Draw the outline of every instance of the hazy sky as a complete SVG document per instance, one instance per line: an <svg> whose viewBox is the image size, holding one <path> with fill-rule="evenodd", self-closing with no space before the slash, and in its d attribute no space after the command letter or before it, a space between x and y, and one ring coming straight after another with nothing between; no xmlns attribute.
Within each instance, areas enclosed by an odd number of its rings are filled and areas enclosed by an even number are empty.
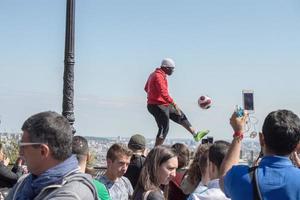
<svg viewBox="0 0 300 200"><path fill-rule="evenodd" d="M241 89L253 89L255 93L255 117L259 120L255 130L261 130L261 125L266 114L275 109L286 108L300 114L300 65L300 2L296 0L197 0L190 1L174 0L154 0L150 1L136 0L125 1L121 0L76 0L75 82L75 127L79 135L108 136L122 136L129 137L135 133L143 133L147 138L155 137L157 130L154 118L146 110L146 93L142 90L149 74L159 65L162 58L171 57L176 61L176 71L169 79L170 93L177 103L182 108L193 125L198 129L211 129L211 135L219 139L231 138L232 132L228 122L235 105L242 105ZM62 111L62 100L65 23L65 0L0 0L0 119L1 117L0 131L19 131L25 119L35 113L47 110ZM190 138L188 132L175 123L171 123L169 138ZM213 100L213 107L208 110L201 110L197 104L197 98L203 94L211 96Z"/></svg>

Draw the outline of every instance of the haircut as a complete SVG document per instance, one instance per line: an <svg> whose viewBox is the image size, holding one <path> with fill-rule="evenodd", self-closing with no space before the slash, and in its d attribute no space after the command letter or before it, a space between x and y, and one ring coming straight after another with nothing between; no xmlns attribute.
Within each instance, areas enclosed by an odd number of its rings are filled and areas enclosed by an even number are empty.
<svg viewBox="0 0 300 200"><path fill-rule="evenodd" d="M54 159L62 161L66 159L71 156L72 152L72 138L73 136L71 127L67 119L63 116L55 112L52 111L42 112L34 115L28 118L24 123L21 129L29 134L29 138L30 142L43 143L47 144L49 148Z"/></svg>
<svg viewBox="0 0 300 200"><path fill-rule="evenodd" d="M113 162L117 159L121 157L122 156L124 156L131 157L133 153L132 150L130 150L127 146L123 144L116 143L114 144L109 148L107 152L106 159L110 159Z"/></svg>
<svg viewBox="0 0 300 200"><path fill-rule="evenodd" d="M160 186L158 177L159 177L158 170L161 165L166 162L170 159L177 156L175 152L170 148L162 145L159 145L152 149L147 156L140 174L136 188L134 193L133 196L135 196L138 188L142 188L145 191L151 190L155 190L159 189L159 185ZM167 195L167 193L164 194Z"/></svg>
<svg viewBox="0 0 300 200"><path fill-rule="evenodd" d="M189 163L189 150L187 146L188 145L186 145L182 143L175 143L172 147L173 151L177 154L178 162L178 168L180 169L188 165Z"/></svg>
<svg viewBox="0 0 300 200"><path fill-rule="evenodd" d="M208 154L209 161L216 165L219 170L221 165L221 164L223 160L227 153L230 146L230 143L225 141L219 140L220 141L216 141L209 149L209 156Z"/></svg>
<svg viewBox="0 0 300 200"><path fill-rule="evenodd" d="M201 180L202 177L201 170L199 170L201 165L200 162L202 157L204 153L204 152L208 150L211 144L207 143L205 144L203 144L199 145L197 149L193 160L187 172L188 176L188 181L193 185L198 185L198 184ZM207 160L207 157L206 158Z"/></svg>
<svg viewBox="0 0 300 200"><path fill-rule="evenodd" d="M283 155L287 155L294 151L300 139L300 120L298 116L292 112L288 110L277 110L279 111L274 111L268 114L268 115L265 119L262 129L265 143L267 147L277 155L281 156Z"/></svg>
<svg viewBox="0 0 300 200"><path fill-rule="evenodd" d="M202 154L202 157L201 155L199 162L199 166L201 174L201 180L202 178L202 174L203 176L205 172L206 174L206 170L208 166L208 157L209 149L205 150Z"/></svg>
<svg viewBox="0 0 300 200"><path fill-rule="evenodd" d="M89 153L89 150L88 143L87 139L81 136L75 136L73 137L72 146L72 153L75 154L76 154L77 159L79 162L83 162L87 160L87 157Z"/></svg>

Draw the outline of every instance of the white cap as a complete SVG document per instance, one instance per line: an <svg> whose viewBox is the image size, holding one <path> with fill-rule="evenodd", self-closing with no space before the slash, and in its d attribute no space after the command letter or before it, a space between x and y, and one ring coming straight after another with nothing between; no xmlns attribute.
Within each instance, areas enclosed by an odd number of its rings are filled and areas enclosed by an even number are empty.
<svg viewBox="0 0 300 200"><path fill-rule="evenodd" d="M164 58L161 63L161 67L170 67L175 68L175 62L170 58Z"/></svg>

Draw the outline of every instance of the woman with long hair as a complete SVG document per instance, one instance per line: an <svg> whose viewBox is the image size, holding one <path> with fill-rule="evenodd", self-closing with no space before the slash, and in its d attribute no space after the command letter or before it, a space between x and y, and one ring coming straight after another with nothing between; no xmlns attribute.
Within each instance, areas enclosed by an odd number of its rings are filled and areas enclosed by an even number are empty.
<svg viewBox="0 0 300 200"><path fill-rule="evenodd" d="M152 149L148 154L143 167L137 184L133 196L133 200L163 200L167 199L168 193L166 188L163 192L162 188L165 187L176 174L176 170L178 166L178 160L175 152L171 148L164 146L160 145Z"/></svg>
<svg viewBox="0 0 300 200"><path fill-rule="evenodd" d="M187 195L193 192L201 181L202 181L204 185L208 182L208 180L207 173L205 173L207 165L208 150L210 146L210 144L200 144L197 149L193 160L188 170L186 175L182 181L180 187L185 194Z"/></svg>

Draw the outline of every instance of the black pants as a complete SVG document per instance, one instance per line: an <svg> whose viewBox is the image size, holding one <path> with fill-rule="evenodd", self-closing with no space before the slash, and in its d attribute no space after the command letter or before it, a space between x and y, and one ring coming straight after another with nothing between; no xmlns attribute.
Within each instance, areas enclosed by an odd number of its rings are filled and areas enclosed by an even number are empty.
<svg viewBox="0 0 300 200"><path fill-rule="evenodd" d="M191 125L184 113L181 110L181 115L178 115L175 108L171 105L167 106L161 105L152 104L148 104L147 106L148 110L154 117L156 121L158 128L158 132L156 137L159 138L165 139L168 133L169 129L169 119L181 125L190 127Z"/></svg>

